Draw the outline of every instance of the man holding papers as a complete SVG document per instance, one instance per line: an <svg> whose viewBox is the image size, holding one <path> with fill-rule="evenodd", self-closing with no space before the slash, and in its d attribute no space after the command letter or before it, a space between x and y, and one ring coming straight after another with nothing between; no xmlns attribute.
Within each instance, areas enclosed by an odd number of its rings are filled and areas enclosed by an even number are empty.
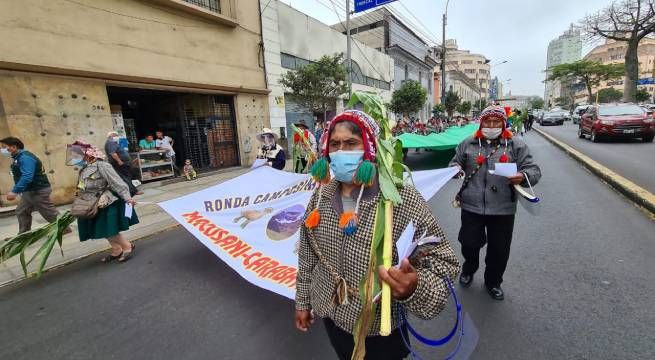
<svg viewBox="0 0 655 360"><path fill-rule="evenodd" d="M486 243L488 246L485 261L486 266L484 277L485 286L491 297L496 300L504 300L504 294L501 285L509 256L517 203L517 195L513 185L529 186L526 177L532 185L536 184L541 176L540 168L534 163L527 145L520 139L514 137L506 127L507 115L503 109L497 106L492 106L485 109L480 116L480 129L471 137L460 143L450 165L460 167L465 177L461 188L456 196L453 205L461 208L461 218L462 224L459 235L463 256L465 260L459 282L464 287L469 287L479 266L479 251Z"/></svg>

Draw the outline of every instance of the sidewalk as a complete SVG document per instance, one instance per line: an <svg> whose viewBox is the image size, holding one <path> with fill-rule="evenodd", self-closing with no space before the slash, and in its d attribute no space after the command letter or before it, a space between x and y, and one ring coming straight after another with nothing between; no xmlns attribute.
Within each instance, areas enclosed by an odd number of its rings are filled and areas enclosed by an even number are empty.
<svg viewBox="0 0 655 360"><path fill-rule="evenodd" d="M171 180L144 184L138 188L144 191L143 195L135 197L139 204L135 208L141 222L123 234L128 240L133 241L154 234L168 230L179 224L161 209L156 203L175 198L218 184L243 174L249 170L248 168L234 167L200 177L194 181L188 181L172 182ZM77 232L77 224L73 223L73 233L64 236L62 248L64 255L62 256L57 246L53 250L47 262L46 269L50 269L64 265L109 248L107 240L91 240L80 243ZM24 279L24 274L17 256L5 262L0 264L0 286ZM15 236L18 231L18 224L15 216L0 217L0 239ZM33 229L43 226L47 223L36 211L33 215ZM62 212L69 210L70 205L57 207ZM28 260L36 249L34 248L26 252Z"/></svg>

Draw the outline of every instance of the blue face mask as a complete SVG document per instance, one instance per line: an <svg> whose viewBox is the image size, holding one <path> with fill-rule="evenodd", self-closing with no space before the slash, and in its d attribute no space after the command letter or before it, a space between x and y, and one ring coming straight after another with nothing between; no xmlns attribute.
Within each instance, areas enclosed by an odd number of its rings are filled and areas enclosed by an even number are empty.
<svg viewBox="0 0 655 360"><path fill-rule="evenodd" d="M73 161L72 166L82 167L86 166L87 162L84 159L81 159Z"/></svg>
<svg viewBox="0 0 655 360"><path fill-rule="evenodd" d="M347 151L338 150L340 151L329 153L330 161L330 169L334 172L335 179L343 183L347 183L349 184L353 182L353 178L358 167L362 163L364 152L363 150Z"/></svg>

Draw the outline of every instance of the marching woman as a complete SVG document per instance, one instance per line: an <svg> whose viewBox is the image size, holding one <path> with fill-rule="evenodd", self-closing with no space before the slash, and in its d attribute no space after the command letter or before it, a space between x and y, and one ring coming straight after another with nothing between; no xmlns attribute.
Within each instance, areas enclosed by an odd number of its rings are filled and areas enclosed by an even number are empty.
<svg viewBox="0 0 655 360"><path fill-rule="evenodd" d="M507 127L507 113L502 107L490 106L480 114L480 128L474 135L459 144L450 165L460 167L465 176L465 180L454 201L454 205L461 208L461 227L459 235L464 262L459 282L464 287L469 287L479 266L479 251L487 243L486 266L484 276L484 284L491 297L496 300L504 300L504 292L501 287L509 256L517 204L517 196L513 185L528 186L528 178L531 185L535 185L541 177L540 168L534 163L528 147L521 139L514 137ZM489 174L489 170L494 170L497 163L516 163L518 173L508 177Z"/></svg>
<svg viewBox="0 0 655 360"><path fill-rule="evenodd" d="M136 212L132 212L130 218L126 217L126 204L135 205L135 201L131 198L129 188L125 182L109 163L105 161L105 154L95 147L83 141L78 140L67 148L67 165L82 167L79 174L77 190L77 197L83 197L87 195L92 198L99 197L96 202L97 212L92 218L78 218L78 228L80 241L106 238L111 246L111 253L103 258L101 262L109 262L113 261L124 262L131 258L135 247L120 234L139 222Z"/></svg>
<svg viewBox="0 0 655 360"><path fill-rule="evenodd" d="M267 128L264 128L261 134L257 135L257 139L261 142L262 146L260 148L257 156L258 158L267 160L266 165L270 166L278 170L284 170L286 163L286 158L284 150L277 142L277 135L271 130Z"/></svg>
<svg viewBox="0 0 655 360"><path fill-rule="evenodd" d="M402 260L399 267L386 270L382 267L375 269L370 267L371 240L374 233L376 209L382 200L375 163L380 129L371 117L360 111L349 110L337 116L326 126L321 147L323 156L312 168L312 176L320 185L311 198L300 235L299 260L295 309L295 326L302 331L307 331L316 316L322 318L330 341L340 359L350 359L354 351L362 356L361 343L366 353L366 359L402 359L410 353L401 337L401 331L406 337L407 329L401 320L401 312L408 311L419 317L427 319L434 317L443 309L449 296L449 287L444 279L455 277L460 269L457 258L426 202L415 188L406 185L398 190L403 202L393 208L393 243L397 241L404 229L412 222L416 228L415 242L423 234L440 238L440 243L421 246L418 256ZM363 305L358 289L361 281L376 272L380 279L390 285L392 297L392 333L388 336L380 336L381 309L372 314L370 301ZM392 260L397 263L398 255L394 247ZM355 337L360 345L355 351ZM330 169L335 177L330 180Z"/></svg>

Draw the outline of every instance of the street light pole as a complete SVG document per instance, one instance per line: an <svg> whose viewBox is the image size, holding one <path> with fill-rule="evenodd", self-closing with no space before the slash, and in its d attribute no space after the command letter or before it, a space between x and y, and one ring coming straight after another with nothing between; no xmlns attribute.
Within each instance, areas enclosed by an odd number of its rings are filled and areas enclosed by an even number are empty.
<svg viewBox="0 0 655 360"><path fill-rule="evenodd" d="M446 37L447 11L449 0L447 0L445 11L442 18L442 41L441 64L441 102L445 107L446 87L446 43L445 45Z"/></svg>

